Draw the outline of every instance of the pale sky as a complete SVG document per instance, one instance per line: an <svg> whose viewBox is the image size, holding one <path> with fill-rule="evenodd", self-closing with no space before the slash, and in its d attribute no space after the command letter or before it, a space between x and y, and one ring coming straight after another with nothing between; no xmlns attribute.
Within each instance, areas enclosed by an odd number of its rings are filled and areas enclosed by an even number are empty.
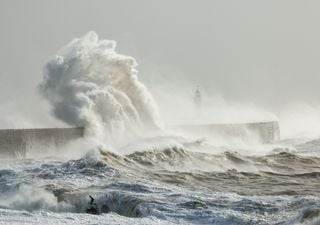
<svg viewBox="0 0 320 225"><path fill-rule="evenodd" d="M112 39L118 41L118 52L135 57L139 64L139 77L147 86L159 78L169 80L185 80L195 86L199 84L204 91L213 95L218 94L231 101L247 101L270 109L291 102L303 102L318 103L320 91L320 2L309 0L305 1L287 0L222 0L218 1L210 0L126 0L86 0L0 0L0 105L15 104L22 110L28 110L29 106L28 101L32 101L36 94L36 88L41 80L43 67L48 58L64 45L74 38L82 36L90 30L96 31L101 38ZM0 108L0 114L6 111Z"/></svg>

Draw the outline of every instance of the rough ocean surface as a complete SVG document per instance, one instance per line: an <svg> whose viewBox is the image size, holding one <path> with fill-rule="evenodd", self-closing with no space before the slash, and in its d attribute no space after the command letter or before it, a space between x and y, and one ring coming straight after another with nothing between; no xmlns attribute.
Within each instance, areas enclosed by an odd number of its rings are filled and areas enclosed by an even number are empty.
<svg viewBox="0 0 320 225"><path fill-rule="evenodd" d="M90 151L78 159L64 160L58 157L50 157L37 159L6 160L1 162L0 179L0 212L2 224L159 224L314 224L318 224L320 220L313 223L311 221L319 219L320 211L319 191L320 159L315 155L313 150L319 148L319 139L284 147L279 146L293 142L289 140L285 143L278 143L279 147L269 146L270 151L263 155L241 155L242 149L231 149L217 154L196 152L205 150L215 150L204 142L184 143L163 149L151 149L124 155L113 153L102 149ZM90 200L89 195L93 196L100 215L91 215L86 213ZM167 139L170 143L174 137L159 137L159 139Z"/></svg>
<svg viewBox="0 0 320 225"><path fill-rule="evenodd" d="M218 144L213 141L196 140L164 129L153 97L137 77L136 63L134 58L118 54L115 50L117 44L113 41L101 40L93 31L83 37L72 41L48 62L40 89L41 94L50 102L53 116L72 126L86 126L86 138L59 149L43 149L34 145L35 152L27 152L27 159L2 159L0 165L0 224L156 224L215 224L219 225L320 224L319 178L320 174L320 139L288 139L271 145L243 144L239 147ZM95 212L96 216L87 212Z"/></svg>

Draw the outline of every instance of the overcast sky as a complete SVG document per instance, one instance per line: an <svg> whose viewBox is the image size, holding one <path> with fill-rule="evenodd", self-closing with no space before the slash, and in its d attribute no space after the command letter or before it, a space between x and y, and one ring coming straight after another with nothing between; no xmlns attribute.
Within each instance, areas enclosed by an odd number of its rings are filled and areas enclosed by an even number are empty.
<svg viewBox="0 0 320 225"><path fill-rule="evenodd" d="M26 101L34 95L36 87L41 80L43 66L50 56L75 37L79 37L91 30L95 31L103 38L116 40L118 44L118 52L134 56L139 63L140 79L151 86L154 77L177 80L183 78L195 86L199 84L204 91L213 95L218 94L231 101L247 101L269 108L280 106L289 102L297 101L314 103L319 101L320 67L320 1L270 0L266 1L248 0L223 0L219 1L209 0L161 0L157 1L147 0L102 0L67 0L0 0L0 94L0 105L8 104L8 99L16 104L21 104L28 108Z"/></svg>

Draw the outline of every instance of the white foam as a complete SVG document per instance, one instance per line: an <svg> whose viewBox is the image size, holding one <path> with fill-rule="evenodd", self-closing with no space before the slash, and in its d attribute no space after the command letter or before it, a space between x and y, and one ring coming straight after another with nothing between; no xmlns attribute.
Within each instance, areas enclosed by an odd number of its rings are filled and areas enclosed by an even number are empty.
<svg viewBox="0 0 320 225"><path fill-rule="evenodd" d="M74 211L74 207L64 202L59 202L56 196L49 192L41 188L35 186L29 185L21 185L15 190L6 196L7 197L1 196L0 202L1 208L5 208L23 210L31 211L36 210L48 210L58 212L63 212L67 211L71 212Z"/></svg>
<svg viewBox="0 0 320 225"><path fill-rule="evenodd" d="M159 114L155 103L151 95L147 89L138 79L136 68L137 64L135 59L129 56L118 54L116 51L116 42L114 41L99 39L97 34L92 31L82 37L72 41L47 63L46 70L43 81L40 87L41 92L51 104L53 109L53 113L55 117L73 126L87 126L87 132L111 144L115 145L124 139L129 139L133 136L140 134L142 130L159 127Z"/></svg>

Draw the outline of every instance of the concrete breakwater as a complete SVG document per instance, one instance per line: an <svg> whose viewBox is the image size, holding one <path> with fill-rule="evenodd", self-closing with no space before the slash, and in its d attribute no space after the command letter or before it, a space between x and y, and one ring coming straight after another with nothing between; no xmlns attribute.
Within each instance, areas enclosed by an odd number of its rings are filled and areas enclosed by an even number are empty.
<svg viewBox="0 0 320 225"><path fill-rule="evenodd" d="M209 124L181 125L173 127L183 133L190 134L194 136L202 137L206 137L208 138L216 136L226 138L236 138L240 139L244 141L253 141L261 143L272 143L280 139L280 132L279 123L276 121L272 121L268 122L264 122L242 123L218 124Z"/></svg>
<svg viewBox="0 0 320 225"><path fill-rule="evenodd" d="M35 129L12 129L0 130L0 156L5 158L26 157L28 150L37 149L38 151L45 150L62 146L72 140L80 138L84 136L84 128L80 127L78 128L57 128Z"/></svg>
<svg viewBox="0 0 320 225"><path fill-rule="evenodd" d="M10 129L0 130L0 158L12 158L21 157L23 158L27 156L28 151L44 151L51 149L58 148L66 144L70 141L84 137L85 133L85 129L82 126L77 128L58 128L36 129ZM182 125L173 127L186 133L191 133L200 136L213 136L218 135L228 137L235 137L243 139L256 137L258 141L262 143L271 143L280 139L280 132L278 122L260 122L258 123L226 124L214 124L192 125Z"/></svg>

